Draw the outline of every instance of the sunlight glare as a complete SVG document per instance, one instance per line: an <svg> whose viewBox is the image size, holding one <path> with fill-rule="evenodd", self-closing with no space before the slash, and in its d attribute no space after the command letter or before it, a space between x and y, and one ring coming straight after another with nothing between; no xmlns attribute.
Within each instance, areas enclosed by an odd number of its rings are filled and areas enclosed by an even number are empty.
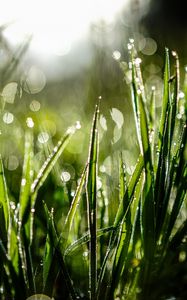
<svg viewBox="0 0 187 300"><path fill-rule="evenodd" d="M83 37L88 32L90 23L101 20L101 19L108 23L112 22L117 12L126 4L127 0L71 0L67 1L63 0L39 0L16 0L18 1L10 0L5 0L3 10L0 11L0 26L9 22L14 22L6 28L3 33L10 43L15 44L21 43L26 36L30 34L33 34L32 47L37 52L60 55L65 55L70 51L72 43Z"/></svg>

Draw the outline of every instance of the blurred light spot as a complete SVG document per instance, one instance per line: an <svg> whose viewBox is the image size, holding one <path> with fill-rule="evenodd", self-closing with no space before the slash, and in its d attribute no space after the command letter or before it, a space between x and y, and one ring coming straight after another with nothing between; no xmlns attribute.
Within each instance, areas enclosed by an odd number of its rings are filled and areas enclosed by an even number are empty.
<svg viewBox="0 0 187 300"><path fill-rule="evenodd" d="M106 167L103 165L102 164L99 168L100 172L105 173L106 171Z"/></svg>
<svg viewBox="0 0 187 300"><path fill-rule="evenodd" d="M112 160L110 156L109 156L104 160L103 165L105 168L105 173L108 173L106 174L111 175L112 167Z"/></svg>
<svg viewBox="0 0 187 300"><path fill-rule="evenodd" d="M145 38L139 41L139 50L145 55L152 55L156 52L157 48L157 44L156 44L155 40L154 40L151 38Z"/></svg>
<svg viewBox="0 0 187 300"><path fill-rule="evenodd" d="M88 257L88 251L84 251L86 252L83 252L83 257L86 257L84 258Z"/></svg>
<svg viewBox="0 0 187 300"><path fill-rule="evenodd" d="M113 138L112 142L113 144L119 141L121 137L122 133L121 127L120 129L118 126L115 126L113 133Z"/></svg>
<svg viewBox="0 0 187 300"><path fill-rule="evenodd" d="M13 82L9 83L4 87L2 92L2 96L5 102L10 103L10 104L14 103L15 96L17 91L17 86L18 86L16 82Z"/></svg>
<svg viewBox="0 0 187 300"><path fill-rule="evenodd" d="M186 96L185 95L182 91L180 92L179 93L179 98L182 99Z"/></svg>
<svg viewBox="0 0 187 300"><path fill-rule="evenodd" d="M100 120L100 124L102 128L106 131L107 131L107 124L106 119L101 113Z"/></svg>
<svg viewBox="0 0 187 300"><path fill-rule="evenodd" d="M132 81L132 74L131 70L128 70L125 74L125 79L127 84L130 84Z"/></svg>
<svg viewBox="0 0 187 300"><path fill-rule="evenodd" d="M71 176L69 172L65 171L64 170L61 174L61 178L63 182L68 182L71 178Z"/></svg>
<svg viewBox="0 0 187 300"><path fill-rule="evenodd" d="M24 90L29 93L33 94L38 93L44 89L46 82L46 78L44 73L38 68L36 66L32 66L28 72L26 78L26 79L24 83Z"/></svg>
<svg viewBox="0 0 187 300"><path fill-rule="evenodd" d="M9 170L11 171L16 170L19 165L19 161L17 157L14 155L10 155L9 157L5 159L5 167Z"/></svg>
<svg viewBox="0 0 187 300"><path fill-rule="evenodd" d="M179 254L179 262L184 262L186 259L186 252L185 251L181 251Z"/></svg>
<svg viewBox="0 0 187 300"><path fill-rule="evenodd" d="M121 53L117 50L116 49L113 53L113 55L112 55L115 60L119 60L121 57Z"/></svg>
<svg viewBox="0 0 187 300"><path fill-rule="evenodd" d="M134 171L135 167L136 166L129 166L131 167L127 167L127 173L130 175L132 175Z"/></svg>
<svg viewBox="0 0 187 300"><path fill-rule="evenodd" d="M8 112L7 112L3 115L3 119L4 123L9 124L11 124L14 120L14 115L12 113Z"/></svg>
<svg viewBox="0 0 187 300"><path fill-rule="evenodd" d="M39 133L38 137L38 141L43 144L44 143L46 143L49 139L49 134L46 132L43 132Z"/></svg>
<svg viewBox="0 0 187 300"><path fill-rule="evenodd" d="M116 124L119 129L121 128L124 122L124 118L122 112L119 110L115 108L112 108L111 112L110 113L113 120Z"/></svg>
<svg viewBox="0 0 187 300"><path fill-rule="evenodd" d="M98 175L97 178L97 190L100 190L102 186L102 182L100 177Z"/></svg>
<svg viewBox="0 0 187 300"><path fill-rule="evenodd" d="M33 295L27 298L26 300L51 300L53 299L43 294L36 294L34 295Z"/></svg>
<svg viewBox="0 0 187 300"><path fill-rule="evenodd" d="M145 67L146 71L147 71L152 74L156 74L156 73L160 72L161 68L160 69L159 65L156 65L152 63L146 66Z"/></svg>
<svg viewBox="0 0 187 300"><path fill-rule="evenodd" d="M30 104L30 110L34 112L36 112L40 110L41 106L40 102L36 101L38 100L33 100Z"/></svg>
<svg viewBox="0 0 187 300"><path fill-rule="evenodd" d="M33 128L34 127L34 123L32 118L30 117L29 116L26 120L26 123L29 128Z"/></svg>

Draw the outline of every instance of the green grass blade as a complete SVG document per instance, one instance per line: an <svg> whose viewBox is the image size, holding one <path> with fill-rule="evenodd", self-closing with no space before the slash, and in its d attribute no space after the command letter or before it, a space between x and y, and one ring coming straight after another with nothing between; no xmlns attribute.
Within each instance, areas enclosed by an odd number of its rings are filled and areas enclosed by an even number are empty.
<svg viewBox="0 0 187 300"><path fill-rule="evenodd" d="M10 208L8 195L5 177L4 172L3 164L1 156L0 157L0 218L1 216L0 223L0 230L1 238L3 238L3 242L7 243L8 232L9 226L10 212Z"/></svg>
<svg viewBox="0 0 187 300"><path fill-rule="evenodd" d="M117 227L123 219L126 214L127 210L128 208L129 210L129 199L131 199L135 190L136 185L139 179L143 169L144 163L144 161L142 155L139 155L139 157L134 171L129 181L126 192L125 193L123 199L119 205L114 224L114 227Z"/></svg>
<svg viewBox="0 0 187 300"><path fill-rule="evenodd" d="M47 216L48 221L49 219L48 226L48 237L50 241L50 248L51 246L54 250L54 254L58 262L58 267L59 265L61 272L62 270L63 277L71 298L73 300L77 299L77 296L73 286L73 284L69 275L62 253L60 245L60 241L57 235L57 234L54 222L51 214L48 210L47 206L45 204L45 209ZM44 283L46 282L51 263L52 262L51 257L52 259L51 253L50 255L46 257L45 265L44 270L43 276L44 278Z"/></svg>
<svg viewBox="0 0 187 300"><path fill-rule="evenodd" d="M60 156L68 143L70 139L75 132L76 130L76 126L72 126L74 127L69 128L62 139L58 142L57 146L55 147L54 148L52 152L44 163L40 170L39 170L38 174L36 178L31 186L31 192L34 196L38 191L39 189L43 184L49 174Z"/></svg>
<svg viewBox="0 0 187 300"><path fill-rule="evenodd" d="M80 199L82 191L83 188L85 183L87 171L87 164L85 168L83 171L80 182L78 186L74 197L72 201L70 209L69 209L67 217L65 221L65 224L63 232L63 238L65 233L66 240L69 237L67 236L71 229L72 224L74 216L76 212L77 207L79 204Z"/></svg>
<svg viewBox="0 0 187 300"><path fill-rule="evenodd" d="M97 174L98 152L98 129L99 107L98 103L96 106L91 132L90 147L89 151L88 166L87 176L86 189L87 200L88 212L88 220L90 235L90 272L89 277L90 299L92 300L96 299L97 275Z"/></svg>
<svg viewBox="0 0 187 300"><path fill-rule="evenodd" d="M113 227L117 229L113 234L112 232L104 260L99 274L97 295L98 294L99 295L105 271L107 262L109 257L114 249L114 247L118 239L118 236L120 225L124 220L127 214L131 204L135 190L137 184L140 178L143 169L144 163L144 161L142 155L140 154L134 171L129 181L123 198L119 205L119 206L114 223Z"/></svg>
<svg viewBox="0 0 187 300"><path fill-rule="evenodd" d="M30 201L30 197L31 187L33 172L32 166L33 150L33 136L31 132L32 131L27 131L25 135L25 147L24 158L22 175L20 191L20 197L19 201L20 205L19 216L19 220L22 224L22 226L26 218L25 217L27 211L30 210L30 205L31 207Z"/></svg>
<svg viewBox="0 0 187 300"><path fill-rule="evenodd" d="M70 255L75 251L81 246L89 242L90 240L90 234L91 233L87 232L79 239L75 241L67 247L64 253L64 256ZM107 233L111 232L112 231L117 230L112 226L104 228L102 228L97 230L97 238L101 237Z"/></svg>
<svg viewBox="0 0 187 300"><path fill-rule="evenodd" d="M153 188L154 184L154 175L152 161L152 157L151 148L149 140L148 122L143 102L141 95L139 99L140 123L141 136L143 152L144 160L145 176L145 180L142 201L142 209L141 207L142 212L141 216L142 220L142 232L143 236L144 252L145 258L149 260L153 257L155 248L155 213L154 196L154 192Z"/></svg>

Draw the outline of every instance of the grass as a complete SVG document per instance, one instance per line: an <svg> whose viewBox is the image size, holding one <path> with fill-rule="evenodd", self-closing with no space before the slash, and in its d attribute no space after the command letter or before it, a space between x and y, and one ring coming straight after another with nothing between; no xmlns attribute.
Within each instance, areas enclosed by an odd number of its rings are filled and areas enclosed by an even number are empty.
<svg viewBox="0 0 187 300"><path fill-rule="evenodd" d="M54 203L50 205L41 196L40 190L45 187L50 193L50 185L49 176L69 141L77 132L76 125L67 130L64 136L55 147L40 169L38 174L34 174L33 167L34 145L32 127L25 132L24 157L19 199L15 199L15 206L12 201L12 196L6 182L3 158L0 159L0 269L0 285L1 299L24 299L35 294L44 294L57 299L111 299L168 299L172 297L179 299L186 299L187 295L185 288L187 271L186 266L187 234L186 203L187 170L186 149L187 129L186 125L187 115L187 101L179 99L180 87L187 98L187 84L180 86L179 63L177 54L172 52L172 60L167 48L165 53L164 82L161 116L157 117L155 106L155 88L151 92L145 90L141 72L140 63L132 43L129 47L131 61L130 65L132 102L139 154L133 173L129 176L126 169L123 154L119 154L119 177L118 194L115 200L115 212L112 205L107 203L108 188L104 175L102 179L102 187L98 188L99 150L99 130L100 98L96 106L90 136L90 145L87 159L73 198L71 201L71 192L64 188L64 193L59 195L61 204L67 196L71 202L67 212L63 211L61 217L57 218L53 205L58 211L58 206ZM113 214L115 218L107 217ZM179 118L179 111L183 111Z"/></svg>

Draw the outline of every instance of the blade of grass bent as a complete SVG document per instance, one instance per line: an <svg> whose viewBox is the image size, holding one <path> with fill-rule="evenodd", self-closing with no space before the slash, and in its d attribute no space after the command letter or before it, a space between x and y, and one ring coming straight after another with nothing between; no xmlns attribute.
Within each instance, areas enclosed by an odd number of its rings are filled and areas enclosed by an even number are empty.
<svg viewBox="0 0 187 300"><path fill-rule="evenodd" d="M97 275L97 222L96 224L97 216L97 178L97 172L98 150L98 129L99 107L97 103L94 115L92 127L91 132L91 136L89 153L88 164L87 176L86 187L87 205L88 209L88 222L90 234L90 266L89 273L90 271L89 277L90 299L92 300L96 299Z"/></svg>

